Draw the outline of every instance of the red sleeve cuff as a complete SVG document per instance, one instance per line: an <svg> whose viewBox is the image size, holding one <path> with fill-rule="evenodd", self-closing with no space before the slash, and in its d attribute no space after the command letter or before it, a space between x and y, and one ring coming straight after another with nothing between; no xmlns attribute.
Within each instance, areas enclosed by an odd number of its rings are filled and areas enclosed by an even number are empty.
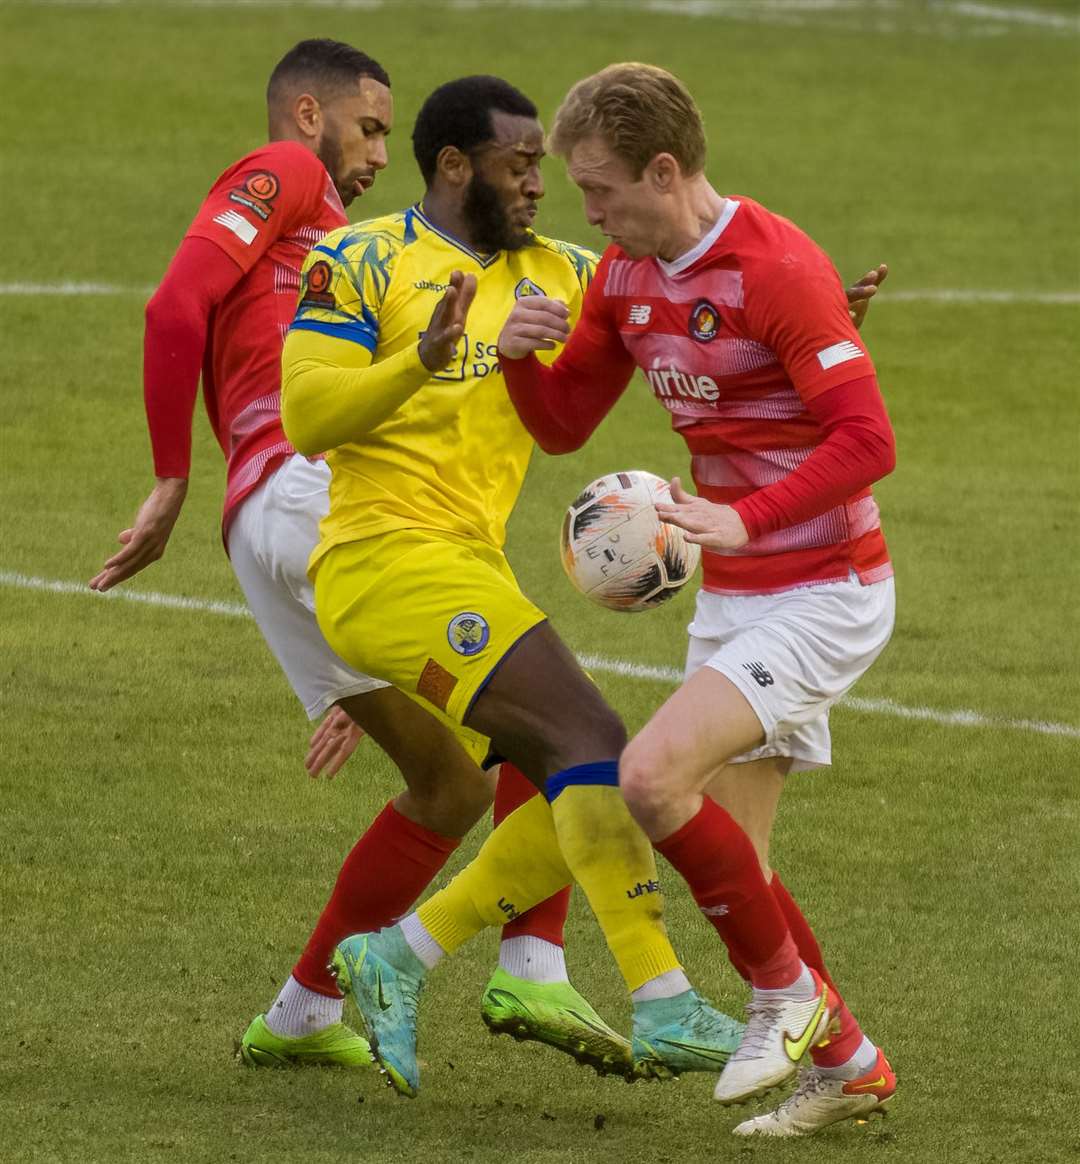
<svg viewBox="0 0 1080 1164"><path fill-rule="evenodd" d="M732 506L741 518L751 539L806 521L840 505L892 471L895 465L894 437L875 377L867 376L841 384L808 401L806 406L826 435L811 455L786 478L735 501Z"/></svg>

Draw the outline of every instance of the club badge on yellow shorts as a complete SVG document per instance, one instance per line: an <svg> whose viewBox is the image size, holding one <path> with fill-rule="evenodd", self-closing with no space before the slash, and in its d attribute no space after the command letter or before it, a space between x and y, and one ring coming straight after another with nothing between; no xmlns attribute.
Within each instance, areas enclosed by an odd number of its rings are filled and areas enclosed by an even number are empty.
<svg viewBox="0 0 1080 1164"><path fill-rule="evenodd" d="M415 694L458 725L464 722L479 691L520 638L546 617L521 591L502 552L494 546L441 531L410 529L334 546L318 561L314 580L318 622L330 646L356 670L392 683L405 693Z"/></svg>
<svg viewBox="0 0 1080 1164"><path fill-rule="evenodd" d="M481 652L488 644L490 637L490 629L488 623L480 614L473 612L462 612L451 620L447 629L447 639L452 649L459 654L466 656L472 656Z"/></svg>

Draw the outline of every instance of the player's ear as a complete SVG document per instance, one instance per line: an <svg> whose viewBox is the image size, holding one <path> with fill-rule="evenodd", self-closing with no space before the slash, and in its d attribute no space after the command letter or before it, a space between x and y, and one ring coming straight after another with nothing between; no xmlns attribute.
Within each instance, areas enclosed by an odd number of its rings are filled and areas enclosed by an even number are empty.
<svg viewBox="0 0 1080 1164"><path fill-rule="evenodd" d="M321 137L323 126L323 114L321 106L317 98L308 93L302 93L294 99L292 106L292 115L297 127L304 136L317 139Z"/></svg>
<svg viewBox="0 0 1080 1164"><path fill-rule="evenodd" d="M472 166L468 156L455 146L449 145L442 148L439 153L436 160L436 175L453 188L462 188L470 181L473 173Z"/></svg>
<svg viewBox="0 0 1080 1164"><path fill-rule="evenodd" d="M669 153L662 153L657 155L646 165L642 176L652 187L657 193L669 193L677 182L681 172L679 165L675 158Z"/></svg>

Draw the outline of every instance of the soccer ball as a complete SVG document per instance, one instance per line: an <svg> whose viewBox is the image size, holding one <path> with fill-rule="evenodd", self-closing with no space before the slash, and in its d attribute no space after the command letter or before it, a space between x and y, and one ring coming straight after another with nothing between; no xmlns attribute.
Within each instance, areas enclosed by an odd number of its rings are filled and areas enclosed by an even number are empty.
<svg viewBox="0 0 1080 1164"><path fill-rule="evenodd" d="M660 520L653 503L671 500L669 483L652 473L636 470L607 475L590 483L568 508L561 529L561 559L568 578L579 592L608 609L627 612L645 611L666 601L682 588L700 563L700 546L687 541L683 530Z"/></svg>

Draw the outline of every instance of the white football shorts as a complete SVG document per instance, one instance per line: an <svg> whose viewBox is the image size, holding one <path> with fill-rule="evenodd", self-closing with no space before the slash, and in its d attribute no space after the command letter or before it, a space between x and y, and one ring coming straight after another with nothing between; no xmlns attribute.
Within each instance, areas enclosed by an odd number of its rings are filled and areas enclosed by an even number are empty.
<svg viewBox="0 0 1080 1164"><path fill-rule="evenodd" d="M336 700L389 685L352 669L331 650L319 629L314 612L314 589L307 576L307 563L319 539L318 524L328 510L330 470L324 461L311 461L297 454L286 460L244 500L230 522L227 544L233 569L260 630L310 719L320 717Z"/></svg>
<svg viewBox="0 0 1080 1164"><path fill-rule="evenodd" d="M866 586L853 576L849 581L801 588L770 595L721 595L699 591L689 633L685 678L704 666L711 667L733 682L754 709L764 729L766 743L730 761L735 764L775 756L792 757L791 772L830 765L831 745L828 709L849 690L877 658L891 637L895 619L895 589L892 577Z"/></svg>

